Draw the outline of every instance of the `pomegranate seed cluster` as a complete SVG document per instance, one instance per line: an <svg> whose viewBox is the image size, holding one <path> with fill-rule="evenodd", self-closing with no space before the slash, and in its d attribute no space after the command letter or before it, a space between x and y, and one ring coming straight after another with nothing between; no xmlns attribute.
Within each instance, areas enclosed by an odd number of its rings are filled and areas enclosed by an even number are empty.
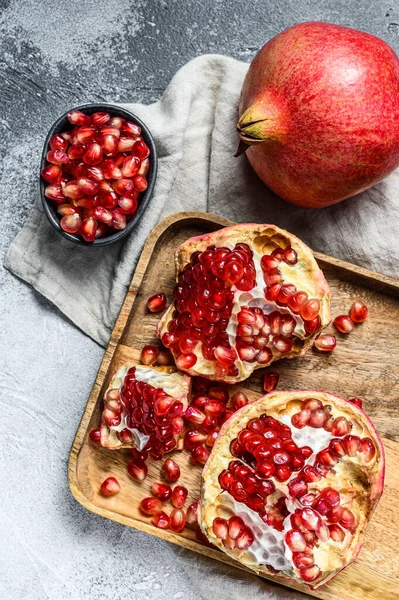
<svg viewBox="0 0 399 600"><path fill-rule="evenodd" d="M42 169L41 176L49 184L45 190L45 196L57 205L61 228L68 233L80 235L88 243L119 230L123 230L138 208L141 193L145 191L148 185L146 178L150 165L149 150L141 135L141 128L133 122L121 117L102 112L95 113L90 116L78 111L73 111L68 114L68 120L74 127L70 130L50 137L49 148L46 157L49 164Z"/></svg>
<svg viewBox="0 0 399 600"><path fill-rule="evenodd" d="M254 540L254 536L252 531L243 521L239 516L234 515L227 520L223 518L216 517L213 522L213 531L216 537L221 540L225 547L231 550L233 549L244 550L248 549L252 544Z"/></svg>
<svg viewBox="0 0 399 600"><path fill-rule="evenodd" d="M306 292L298 290L295 285L285 283L281 270L281 263L296 268L298 257L296 252L290 245L284 249L278 248L260 258L247 243L237 242L232 249L211 245L202 251L191 252L190 262L178 273L178 281L174 291L174 310L161 335L162 343L173 352L178 369L189 370L199 363L199 373L203 363L212 365L212 371L216 379L234 379L240 376L240 364L255 363L259 366L269 364L274 360L292 352L297 324L303 325L305 339L318 332L322 325L320 316L321 304L317 298L310 298ZM250 306L250 302L255 299L264 306ZM260 262L258 272L254 260ZM238 301L240 310L235 310ZM270 305L276 309L270 311Z"/></svg>

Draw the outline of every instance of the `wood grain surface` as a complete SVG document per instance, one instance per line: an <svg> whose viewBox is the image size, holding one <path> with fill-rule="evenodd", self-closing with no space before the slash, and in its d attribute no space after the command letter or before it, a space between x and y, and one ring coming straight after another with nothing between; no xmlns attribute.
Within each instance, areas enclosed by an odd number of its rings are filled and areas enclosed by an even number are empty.
<svg viewBox="0 0 399 600"><path fill-rule="evenodd" d="M306 586L292 584L291 587L326 600L393 600L399 598L399 525L397 517L399 513L399 411L397 407L399 368L399 283L393 279L321 254L315 255L332 289L332 316L347 312L354 299L364 300L369 308L369 319L347 336L337 333L337 347L332 354L323 355L311 349L303 359L281 360L272 366L280 375L279 389L319 389L347 397L361 397L383 440L386 453L386 481L384 494L367 530L366 541L358 559L327 585L311 593ZM161 461L148 461L149 474L144 482L138 483L129 477L126 470L129 452L125 450L109 451L89 443L88 432L99 424L102 407L102 396L114 371L125 362L139 362L140 351L145 342L160 345L154 333L159 316L149 313L145 306L147 298L158 291L164 291L171 302L174 283L174 249L191 236L209 232L233 223L219 217L203 213L179 213L164 220L149 236L116 323L90 395L71 450L69 465L69 484L74 497L88 509L100 515L241 568L238 564L218 550L201 544L196 540L194 529L187 527L179 534L158 529L151 524L150 517L143 516L138 507L140 500L150 494L151 483L160 479ZM182 475L179 482L191 490L186 506L199 497L200 467L190 462L188 452L170 453L181 466ZM243 389L252 400L262 394L261 381L263 370L259 370L234 390ZM98 492L101 482L109 475L115 475L121 483L121 493L107 499Z"/></svg>

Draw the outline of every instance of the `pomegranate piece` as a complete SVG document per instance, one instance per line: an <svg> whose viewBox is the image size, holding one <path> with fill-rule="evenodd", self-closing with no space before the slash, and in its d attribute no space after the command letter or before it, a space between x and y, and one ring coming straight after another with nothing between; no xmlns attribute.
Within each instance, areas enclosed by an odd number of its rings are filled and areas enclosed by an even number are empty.
<svg viewBox="0 0 399 600"><path fill-rule="evenodd" d="M115 477L110 477L106 479L105 479L101 485L100 489L102 494L105 496L112 496L117 494L120 490L120 485L118 481Z"/></svg>
<svg viewBox="0 0 399 600"><path fill-rule="evenodd" d="M355 323L361 323L365 321L367 319L368 315L368 310L367 306L363 303L359 301L355 301L352 306L350 310L350 316L351 320Z"/></svg>
<svg viewBox="0 0 399 600"><path fill-rule="evenodd" d="M316 339L314 344L317 349L318 350L322 352L332 352L336 346L336 340L335 336L331 335L321 335L320 337Z"/></svg>
<svg viewBox="0 0 399 600"><path fill-rule="evenodd" d="M174 482L178 480L180 476L180 468L176 462L174 460L170 459L166 459L163 465L162 470L163 475L167 481Z"/></svg>
<svg viewBox="0 0 399 600"><path fill-rule="evenodd" d="M209 378L233 383L244 380L256 369L269 365L279 358L303 355L329 320L329 288L309 249L295 237L272 225L237 225L203 236L190 239L179 248L176 255L177 277L173 303L162 317L157 332L163 344L171 350L179 369L194 375L204 374ZM181 340L187 337L197 342L192 348L182 347ZM302 282L312 292L311 296L297 288ZM298 301L290 304L295 295ZM295 271L295 285L291 282Z"/></svg>
<svg viewBox="0 0 399 600"><path fill-rule="evenodd" d="M70 231L79 235L87 242L91 243L116 231L126 229L128 219L137 212L141 195L147 187L146 175L150 167L149 149L140 136L141 128L134 123L117 116L111 117L108 113L99 112L89 116L80 111L71 111L68 115L68 119L73 126L71 130L52 136L46 156L48 162L41 174L44 180L50 184L45 190L45 196L57 204L65 204L65 197L79 201L78 206L85 209L81 214L84 225L80 230ZM70 219L63 224L68 228L74 229L74 221ZM66 216L65 211L59 210L60 217ZM86 220L93 217L98 224Z"/></svg>
<svg viewBox="0 0 399 600"><path fill-rule="evenodd" d="M146 304L149 311L153 313L157 313L163 311L166 305L167 299L165 294L163 293L157 293L148 299Z"/></svg>
<svg viewBox="0 0 399 600"><path fill-rule="evenodd" d="M111 449L126 447L133 448L141 453L138 460L136 454L134 458L136 463L142 463L149 454L153 459L158 460L166 453L176 448L177 441L183 432L183 423L180 424L179 411L184 412L187 406L187 399L190 387L190 381L188 377L178 372L171 372L171 368L139 365L124 365L118 369L114 375L104 396L104 410L102 415L101 432L101 445Z"/></svg>
<svg viewBox="0 0 399 600"><path fill-rule="evenodd" d="M321 392L273 391L256 401L246 404L222 426L202 474L202 497L198 510L198 522L209 541L250 569L270 574L264 563L256 564L255 554L246 551L256 540L267 551L272 568L299 583L306 583L313 589L324 584L357 557L367 521L375 508L383 489L384 457L381 441L370 420L357 405L336 396ZM205 387L194 398L206 407ZM277 555L274 545L284 557L284 564L273 561ZM250 313L242 317L250 325ZM229 519L223 518L228 513L235 515ZM273 542L269 536L274 529Z"/></svg>
<svg viewBox="0 0 399 600"><path fill-rule="evenodd" d="M346 315L338 315L334 320L334 325L339 332L345 334L347 334L351 332L354 328L354 324L350 317Z"/></svg>

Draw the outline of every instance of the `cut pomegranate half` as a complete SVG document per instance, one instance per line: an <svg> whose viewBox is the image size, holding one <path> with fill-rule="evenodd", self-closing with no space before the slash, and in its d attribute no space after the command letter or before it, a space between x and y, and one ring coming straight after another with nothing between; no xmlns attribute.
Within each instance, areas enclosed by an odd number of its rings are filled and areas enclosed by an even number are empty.
<svg viewBox="0 0 399 600"><path fill-rule="evenodd" d="M382 493L384 478L384 454L381 441L371 421L358 406L337 396L320 392L272 392L241 408L222 426L202 475L202 490L197 521L210 542L257 573L289 578L299 583L306 583L313 589L323 585L356 558L360 550L366 526ZM236 532L231 536L229 521L234 516L248 531L241 546L236 542Z"/></svg>
<svg viewBox="0 0 399 600"><path fill-rule="evenodd" d="M140 365L124 365L118 369L114 375L104 396L104 407L101 424L101 445L106 448L115 449L126 447L146 451L154 459L161 459L164 454L176 448L178 438L185 433L180 426L181 414L186 410L191 381L189 377L170 367L156 367ZM176 418L179 422L176 428Z"/></svg>
<svg viewBox="0 0 399 600"><path fill-rule="evenodd" d="M244 380L256 369L264 367L283 357L290 358L303 355L330 320L330 289L309 248L296 237L273 225L244 224L226 228L210 234L190 239L178 248L176 255L177 283L174 292L174 302L161 319L157 334L172 352L179 369L191 374L232 383Z"/></svg>

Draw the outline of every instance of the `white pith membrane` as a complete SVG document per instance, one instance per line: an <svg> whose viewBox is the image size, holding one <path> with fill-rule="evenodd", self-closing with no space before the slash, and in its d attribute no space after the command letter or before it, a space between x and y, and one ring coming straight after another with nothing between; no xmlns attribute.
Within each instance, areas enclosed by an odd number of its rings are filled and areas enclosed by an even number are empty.
<svg viewBox="0 0 399 600"><path fill-rule="evenodd" d="M237 501L219 482L219 475L226 470L231 462L239 460L245 466L250 467L231 453L231 444L246 427L250 421L264 415L272 417L281 423L290 426L293 440L299 448L309 445L315 452L306 460L305 465L314 465L316 453L327 447L332 439L345 439L325 430L307 426L299 430L291 424L291 417L300 411L302 401L311 398L320 400L324 406L330 405L333 418L344 417L352 424L351 435L371 439L375 448L375 454L367 463L360 452L353 456L344 455L327 475L316 481L308 483L307 494L315 493L317 502L319 493L326 488L332 488L340 494L339 504L352 512L355 518L355 526L352 530L339 525L345 534L342 541L335 541L330 538L326 541L317 540L312 549L315 564L322 573L307 585L314 589L325 583L356 558L361 546L365 528L375 508L383 489L384 471L384 455L381 441L370 420L361 409L339 397L320 392L302 392L273 392L237 411L223 426L203 472L199 518L201 529L210 541L224 552L258 573L290 578L299 583L306 584L293 561L293 554L285 540L286 533L294 528L290 517L296 510L305 508L298 498L289 495L288 484L298 476L298 471L292 473L287 481L279 482L273 476L269 478L275 485L275 491L263 500L266 514L279 498L286 496L286 507L290 513L283 519L283 531L278 530L270 524L265 523L258 512L250 508L243 502ZM252 532L254 540L245 550L226 548L213 530L214 518L227 519L237 515ZM313 508L323 523L332 524L328 517L322 515Z"/></svg>
<svg viewBox="0 0 399 600"><path fill-rule="evenodd" d="M191 384L191 378L171 367L156 367L141 365L126 364L120 367L114 374L104 395L105 400L109 391L114 390L120 391L124 385L124 381L129 369L135 368L135 379L151 386L156 389L161 389L169 396L183 404L183 413L186 409L188 404L188 396ZM119 425L108 426L103 417L101 421L101 445L107 448L114 449L126 447L135 448L139 450L143 450L148 442L150 436L134 428L128 426L126 420L127 413L124 406L121 413L121 421ZM118 438L117 433L125 429L132 433L132 441L128 443L124 443Z"/></svg>
<svg viewBox="0 0 399 600"><path fill-rule="evenodd" d="M176 267L176 278L190 262L194 252L204 252L210 246L222 247L234 250L237 243L248 244L253 254L252 258L256 273L256 285L249 291L240 291L234 284L229 288L234 295L232 312L226 330L231 348L236 348L237 316L242 307L257 308L262 310L266 316L277 310L281 315L288 315L294 319L296 323L293 333L293 347L287 352L281 352L272 345L272 335L266 346L272 353L271 361L261 363L242 360L238 354L234 364L238 370L238 375L218 375L215 371L216 361L205 359L201 351L202 340L198 341L194 351L198 361L190 368L178 367L192 375L201 375L209 378L232 383L241 381L249 377L255 369L262 368L281 358L291 358L304 355L321 331L330 322L330 291L322 272L315 261L312 251L300 240L291 234L273 225L244 224L226 228L210 234L190 239L178 248L175 259ZM265 298L266 285L261 264L261 257L279 249L285 250L291 248L296 252L298 260L294 265L281 261L278 268L283 278L283 285L294 284L298 291L306 292L309 299L317 299L320 303L320 326L316 332L310 334L305 332L302 316L293 312L287 305L282 305ZM162 339L163 334L168 332L168 325L173 320L176 309L175 301L163 316L158 327L158 336Z"/></svg>

